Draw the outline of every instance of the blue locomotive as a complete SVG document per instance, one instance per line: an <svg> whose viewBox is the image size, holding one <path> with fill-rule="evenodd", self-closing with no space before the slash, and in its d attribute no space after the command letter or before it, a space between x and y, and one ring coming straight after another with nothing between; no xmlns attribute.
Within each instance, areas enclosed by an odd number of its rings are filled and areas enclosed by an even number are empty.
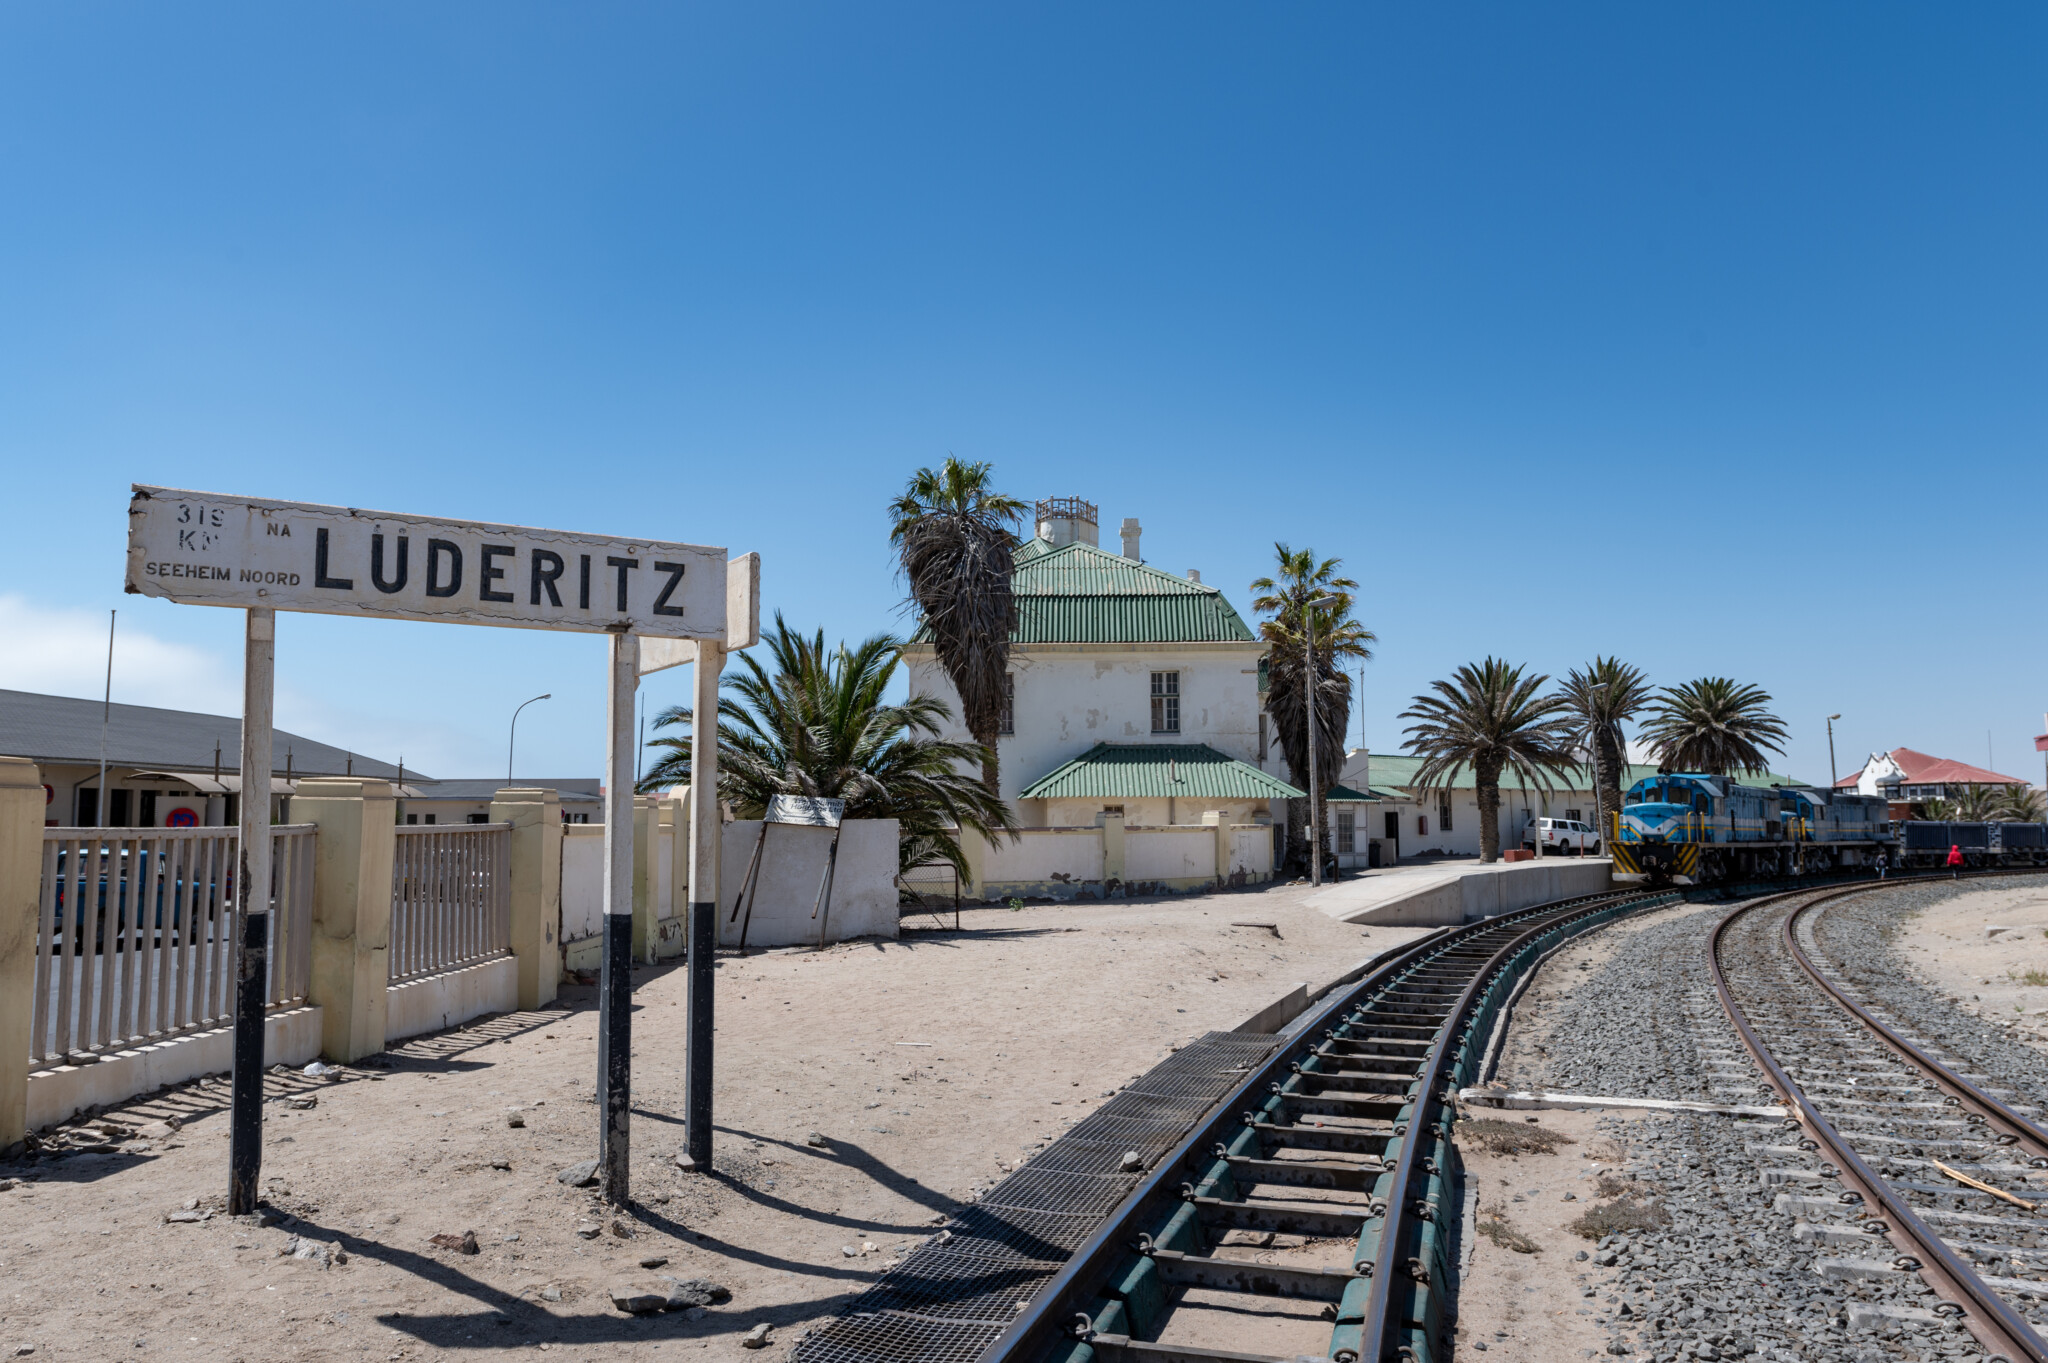
<svg viewBox="0 0 2048 1363"><path fill-rule="evenodd" d="M1795 876L1876 865L1881 853L1889 859L1895 846L1885 798L1790 786L1748 787L1725 777L1695 773L1661 773L1634 783L1625 793L1612 844L1614 880L1687 885Z"/></svg>

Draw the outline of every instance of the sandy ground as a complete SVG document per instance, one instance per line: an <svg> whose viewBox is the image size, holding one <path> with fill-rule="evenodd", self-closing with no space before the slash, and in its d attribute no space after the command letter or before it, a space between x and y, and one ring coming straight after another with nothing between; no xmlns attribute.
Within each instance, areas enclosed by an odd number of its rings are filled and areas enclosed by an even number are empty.
<svg viewBox="0 0 2048 1363"><path fill-rule="evenodd" d="M217 1211L226 1186L226 1083L218 1078L164 1091L102 1115L132 1129L170 1117L183 1125L153 1138L72 1131L66 1143L101 1142L104 1150L0 1169L26 1179L0 1193L0 1357L248 1360L398 1359L527 1348L576 1359L693 1357L730 1351L757 1322L775 1327L765 1358L783 1357L804 1325L831 1314L958 1205L1191 1035L1234 1026L1301 979L1319 983L1418 930L1345 926L1300 905L1300 887L1150 902L968 910L963 930L719 962L716 1176L679 1172L684 975L670 967L636 974L633 1208L617 1217L554 1175L596 1151L594 990L569 988L555 1010L503 1016L393 1049L389 1068L349 1067L333 1078L271 1077L264 1168L271 1202L296 1219L270 1228L225 1217L167 1223L174 1210ZM729 1304L634 1318L613 1308L607 1288L666 1276L709 1279L733 1293ZM296 1239L347 1251L332 1268L282 1253ZM475 1233L477 1254L431 1245L430 1236Z"/></svg>
<svg viewBox="0 0 2048 1363"><path fill-rule="evenodd" d="M2040 1049L2048 1049L2048 891L2036 888L1979 889L1911 915L1895 939L1905 961L1930 985L1955 997L1960 1008L1996 1021L2014 1023L2016 1035ZM1988 927L2013 929L1988 936Z"/></svg>
<svg viewBox="0 0 2048 1363"><path fill-rule="evenodd" d="M1475 1234L1470 1270L1460 1286L1456 1350L1462 1358L1512 1345L1513 1358L1576 1359L1582 1349L1604 1352L1610 1332L1592 1323L1594 1303L1581 1294L1610 1275L1574 1257L1594 1245L1566 1227L1594 1204L1598 1172L1625 1164L1626 1150L1597 1130L1599 1120L1614 1113L1559 1111L1526 1114L1473 1108L1465 1115L1520 1123L1533 1114L1542 1128L1560 1133L1574 1142L1547 1154L1498 1155L1464 1139L1459 1150L1480 1211L1493 1213L1538 1245L1536 1252L1520 1253ZM1700 910L1685 903L1606 926L1558 950L1539 969L1514 1008L1496 1071L1497 1079L1519 1088L1540 1074L1555 1012L1546 1006L1565 997L1642 930Z"/></svg>
<svg viewBox="0 0 2048 1363"><path fill-rule="evenodd" d="M1567 1227L1595 1203L1598 1172L1625 1164L1626 1149L1596 1129L1605 1112L1550 1111L1537 1114L1482 1114L1521 1124L1527 1115L1540 1116L1539 1126L1573 1141L1549 1154L1495 1155L1469 1140L1460 1141L1460 1153L1482 1217L1489 1212L1536 1244L1535 1252L1518 1252L1475 1234L1470 1268L1460 1286L1456 1353L1466 1360L1488 1350L1508 1349L1513 1358L1568 1359L1589 1348L1604 1355L1610 1332L1592 1322L1597 1301L1584 1298L1585 1289L1604 1282L1611 1274L1575 1257L1595 1245Z"/></svg>

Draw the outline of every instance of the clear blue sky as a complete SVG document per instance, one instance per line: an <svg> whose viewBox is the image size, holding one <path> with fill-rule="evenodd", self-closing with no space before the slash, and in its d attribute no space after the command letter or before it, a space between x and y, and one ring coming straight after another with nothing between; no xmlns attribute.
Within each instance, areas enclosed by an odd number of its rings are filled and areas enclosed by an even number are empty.
<svg viewBox="0 0 2048 1363"><path fill-rule="evenodd" d="M768 606L839 637L901 627L882 508L912 468L949 454L990 460L1017 495L1079 494L1145 524L1147 559L1222 584L1241 608L1276 539L1341 556L1368 585L1361 611L1382 642L1363 691L1363 737L1378 751L1399 746L1398 709L1433 677L1491 651L1551 672L1615 651L1665 682L1722 673L1764 685L1796 735L1783 769L1824 780L1829 711L1845 763L1898 743L1981 763L2039 777L2030 742L2048 705L2042 563L2048 15L2036 7L1827 6L525 5L12 5L0 10L0 446L10 494L0 552L1 685L96 695L95 632L121 606L118 700L235 707L239 617L120 595L126 487L135 481L758 548ZM280 624L280 724L448 777L502 770L505 716L528 694L554 692L522 720L522 774L595 774L601 757L601 639L300 617ZM681 676L649 685L655 707L685 695Z"/></svg>

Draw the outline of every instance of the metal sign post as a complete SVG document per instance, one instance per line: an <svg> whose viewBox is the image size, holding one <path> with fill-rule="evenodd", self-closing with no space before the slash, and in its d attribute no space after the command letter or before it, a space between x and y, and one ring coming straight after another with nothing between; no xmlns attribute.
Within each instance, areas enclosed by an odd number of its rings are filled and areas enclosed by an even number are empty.
<svg viewBox="0 0 2048 1363"><path fill-rule="evenodd" d="M607 709L608 744L605 779L604 900L603 954L600 973L598 1103L602 1121L599 1162L600 1183L605 1200L622 1206L629 1198L631 961L634 847L633 814L635 745L634 722L640 641L628 632L612 635Z"/></svg>
<svg viewBox="0 0 2048 1363"><path fill-rule="evenodd" d="M247 610L237 868L234 899L241 918L237 960L232 1058L229 1214L251 1213L258 1204L261 1161L265 1000L270 929L272 846L270 813L274 684L275 610L253 606Z"/></svg>
<svg viewBox="0 0 2048 1363"><path fill-rule="evenodd" d="M275 612L279 610L610 634L606 772L605 947L600 1028L600 1165L604 1196L618 1204L629 1197L631 895L633 856L633 705L643 637L666 646L674 660L693 641L701 641L700 713L716 716L717 675L727 642L738 633L743 648L758 640L758 556L744 556L730 574L724 549L134 485L131 498L126 591L187 603L246 608L248 613L237 901L243 914L237 976L231 1135L230 1209L245 1213L257 1204L261 1158L261 1093L271 877L270 787ZM690 1074L692 1148L701 1132L704 1168L709 1162L711 905L692 904L692 1034L686 1058L703 1057ZM691 892L716 898L716 742L698 745Z"/></svg>

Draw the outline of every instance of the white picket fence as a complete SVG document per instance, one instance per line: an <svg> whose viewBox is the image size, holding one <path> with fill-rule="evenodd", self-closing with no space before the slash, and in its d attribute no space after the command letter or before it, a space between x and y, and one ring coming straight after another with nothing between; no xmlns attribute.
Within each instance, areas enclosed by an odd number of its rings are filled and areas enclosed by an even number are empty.
<svg viewBox="0 0 2048 1363"><path fill-rule="evenodd" d="M224 1025L233 1017L236 949L243 922L234 900L239 831L232 826L182 829L45 828L40 882L30 1063L56 1064ZM310 974L314 825L274 826L267 1006L274 1009L304 1001Z"/></svg>
<svg viewBox="0 0 2048 1363"><path fill-rule="evenodd" d="M464 825L399 825L393 862L393 898L388 960L390 984L397 984L510 955L509 863L512 827L511 823Z"/></svg>

